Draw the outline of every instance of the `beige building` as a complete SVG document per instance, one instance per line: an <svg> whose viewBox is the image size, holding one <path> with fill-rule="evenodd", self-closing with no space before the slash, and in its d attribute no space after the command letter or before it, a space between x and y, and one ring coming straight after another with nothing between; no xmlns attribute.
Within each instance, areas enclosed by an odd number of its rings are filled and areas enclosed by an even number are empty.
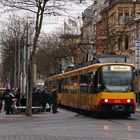
<svg viewBox="0 0 140 140"><path fill-rule="evenodd" d="M137 69L137 63L136 65L137 61L136 63L136 57L138 57L136 53L137 53L136 46L137 45L136 42L140 42L139 37L140 39L140 18L137 19L136 17L131 23L130 21L130 32L131 32L129 40L129 47L128 51L130 55L132 61L136 66Z"/></svg>
<svg viewBox="0 0 140 140"><path fill-rule="evenodd" d="M82 62L86 62L91 60L93 55L93 35L92 37L93 33L93 29L92 16L93 18L92 6L91 6L86 9L85 10L82 14L82 17L83 25L81 29L81 38L80 45L82 52Z"/></svg>
<svg viewBox="0 0 140 140"><path fill-rule="evenodd" d="M103 30L102 36L103 34L104 36L104 40L103 40L105 45L103 47L107 50L103 53L110 53L125 54L131 56L132 61L134 58L132 55L132 50L131 52L133 46L131 45L130 47L130 38L132 33L130 29L130 22L134 20L136 16L140 14L140 1L123 0L118 0L116 1L115 1L109 6L102 11L102 17L101 21L102 21L100 26L102 26ZM99 36L97 37L102 37L100 36Z"/></svg>
<svg viewBox="0 0 140 140"><path fill-rule="evenodd" d="M84 11L82 16L83 24L82 28L81 29L81 42L80 40L81 47L83 51L84 56L83 58L83 62L88 61L89 61L93 58L88 56L90 55L94 56L96 51L96 55L107 54L114 54L112 53L128 55L131 59L134 64L135 64L135 41L136 37L139 37L139 30L140 24L139 26L138 20L140 16L140 0L99 0L101 1L95 0L93 4Z"/></svg>

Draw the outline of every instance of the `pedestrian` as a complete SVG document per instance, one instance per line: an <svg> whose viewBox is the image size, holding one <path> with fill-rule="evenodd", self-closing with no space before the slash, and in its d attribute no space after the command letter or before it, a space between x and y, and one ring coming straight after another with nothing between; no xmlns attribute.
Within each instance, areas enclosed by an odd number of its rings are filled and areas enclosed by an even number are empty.
<svg viewBox="0 0 140 140"><path fill-rule="evenodd" d="M46 110L47 98L46 94L47 94L45 89L43 90L42 91L42 96L41 100L42 108L42 112L45 112Z"/></svg>
<svg viewBox="0 0 140 140"><path fill-rule="evenodd" d="M20 88L18 88L15 95L16 101L16 106L20 106Z"/></svg>
<svg viewBox="0 0 140 140"><path fill-rule="evenodd" d="M2 99L4 100L5 104L6 115L10 115L11 113L11 109L14 97L14 95L12 94L10 89L6 89L6 90L3 95Z"/></svg>
<svg viewBox="0 0 140 140"><path fill-rule="evenodd" d="M43 113L45 111L50 111L50 92L47 90L45 88L42 92L42 106L43 110L42 108Z"/></svg>
<svg viewBox="0 0 140 140"><path fill-rule="evenodd" d="M0 113L2 109L2 100L0 98Z"/></svg>
<svg viewBox="0 0 140 140"><path fill-rule="evenodd" d="M3 105L2 107L3 103L2 98L2 93L0 93L0 112L1 112Z"/></svg>
<svg viewBox="0 0 140 140"><path fill-rule="evenodd" d="M47 90L46 94L47 98L46 111L51 111L51 94L50 90Z"/></svg>
<svg viewBox="0 0 140 140"><path fill-rule="evenodd" d="M18 111L21 112L25 112L26 104L26 98L23 94L20 100L20 105L22 108Z"/></svg>
<svg viewBox="0 0 140 140"><path fill-rule="evenodd" d="M52 111L53 113L57 113L58 112L57 109L57 97L58 99L56 88L57 87L53 86L53 89L51 93L51 99Z"/></svg>
<svg viewBox="0 0 140 140"><path fill-rule="evenodd" d="M32 100L32 106L36 107L34 106L38 107L41 106L41 99L42 93L41 89L36 89L38 90L33 91Z"/></svg>
<svg viewBox="0 0 140 140"><path fill-rule="evenodd" d="M16 106L17 102L17 100L18 99L14 98L12 100L11 113L13 114L17 114L17 104Z"/></svg>
<svg viewBox="0 0 140 140"><path fill-rule="evenodd" d="M20 105L22 106L26 106L26 99L24 95L23 94L20 100Z"/></svg>
<svg viewBox="0 0 140 140"><path fill-rule="evenodd" d="M138 93L138 106L140 106L140 90Z"/></svg>

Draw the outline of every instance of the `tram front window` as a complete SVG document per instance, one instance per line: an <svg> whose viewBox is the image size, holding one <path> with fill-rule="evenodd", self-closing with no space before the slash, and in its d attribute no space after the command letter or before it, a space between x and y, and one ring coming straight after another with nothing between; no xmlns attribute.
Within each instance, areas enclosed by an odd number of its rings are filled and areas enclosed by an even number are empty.
<svg viewBox="0 0 140 140"><path fill-rule="evenodd" d="M103 68L103 79L104 91L116 91L120 92L118 91L125 92L132 91L132 72L131 67L127 66L128 67L120 67L123 69L119 70L121 69L118 67L116 65L116 68L119 68L118 70L116 69L111 69L111 66L108 66L108 67L106 70L104 66ZM127 68L129 69L124 69Z"/></svg>

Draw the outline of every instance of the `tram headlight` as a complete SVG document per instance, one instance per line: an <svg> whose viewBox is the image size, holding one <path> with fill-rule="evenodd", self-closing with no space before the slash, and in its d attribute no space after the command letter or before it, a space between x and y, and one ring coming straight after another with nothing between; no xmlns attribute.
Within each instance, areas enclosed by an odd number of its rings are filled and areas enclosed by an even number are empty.
<svg viewBox="0 0 140 140"><path fill-rule="evenodd" d="M108 99L104 99L104 102L107 103L110 101Z"/></svg>
<svg viewBox="0 0 140 140"><path fill-rule="evenodd" d="M127 103L130 103L132 101L129 99L127 99Z"/></svg>

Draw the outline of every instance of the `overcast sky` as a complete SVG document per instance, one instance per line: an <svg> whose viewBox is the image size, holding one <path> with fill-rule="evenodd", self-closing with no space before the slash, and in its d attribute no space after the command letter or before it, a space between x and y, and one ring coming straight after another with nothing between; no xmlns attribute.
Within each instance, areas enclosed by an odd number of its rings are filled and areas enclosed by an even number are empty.
<svg viewBox="0 0 140 140"><path fill-rule="evenodd" d="M80 23L81 18L78 18L80 19L77 18L82 16L82 12L89 6L93 3L94 0L83 0L83 3L81 4L78 3L78 4L71 3L70 1L66 3L65 7L66 6L68 10L68 11L67 15L66 13L62 16L61 17L55 16L56 17L52 16L48 17L48 15L46 18L46 15L44 19L42 31L46 33L50 33L56 30L58 30L58 28L63 28L64 21L67 21L69 17L75 19L77 23L78 22ZM0 12L0 23L3 23L1 22L5 21L10 17L5 13L4 15L3 13L1 14ZM11 14L9 13L8 13L9 15ZM0 11L1 12L1 9ZM25 14L24 15L25 17Z"/></svg>
<svg viewBox="0 0 140 140"><path fill-rule="evenodd" d="M64 15L66 16L58 17L52 17L54 16L49 17L49 20L45 20L44 19L43 27L43 31L47 32L48 33L49 33L58 29L59 28L63 28L64 21L67 21L69 17L76 20L77 23L78 21L80 25L81 21L81 18L78 18L80 19L77 18L82 16L82 12L89 6L93 3L93 0L88 0L83 4L69 4L69 3L65 6L68 8L68 12L69 14ZM46 18L48 19L48 17Z"/></svg>
<svg viewBox="0 0 140 140"><path fill-rule="evenodd" d="M58 29L59 28L63 28L64 21L67 21L69 17L70 18L75 19L77 23L78 21L79 25L81 22L81 18L78 18L80 19L77 18L82 16L82 12L89 6L93 3L93 0L86 0L85 3L81 4L66 3L68 4L66 6L68 10L68 14L65 14L65 15L61 17L56 17L58 16L54 17L54 16L49 17L45 17L43 25L43 31L49 33L50 33Z"/></svg>

